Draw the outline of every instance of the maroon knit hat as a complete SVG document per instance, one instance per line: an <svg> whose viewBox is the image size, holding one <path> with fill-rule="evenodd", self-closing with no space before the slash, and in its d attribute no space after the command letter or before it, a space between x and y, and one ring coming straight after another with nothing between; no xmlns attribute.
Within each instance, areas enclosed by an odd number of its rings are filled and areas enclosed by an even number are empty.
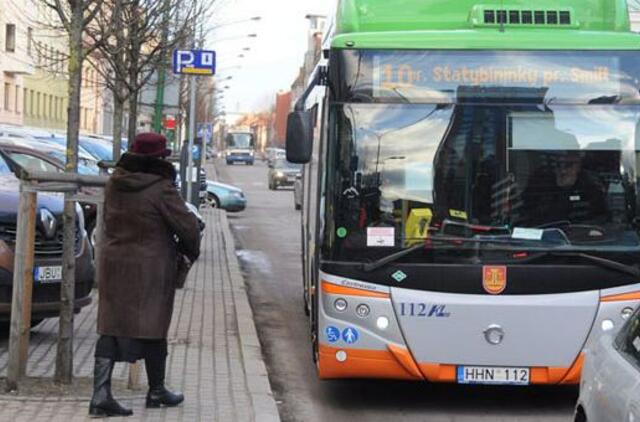
<svg viewBox="0 0 640 422"><path fill-rule="evenodd" d="M166 137L160 134L148 132L150 133L143 133L136 135L133 145L132 150L133 153L149 156L158 157L166 157L170 155L172 151L166 148L167 141Z"/></svg>

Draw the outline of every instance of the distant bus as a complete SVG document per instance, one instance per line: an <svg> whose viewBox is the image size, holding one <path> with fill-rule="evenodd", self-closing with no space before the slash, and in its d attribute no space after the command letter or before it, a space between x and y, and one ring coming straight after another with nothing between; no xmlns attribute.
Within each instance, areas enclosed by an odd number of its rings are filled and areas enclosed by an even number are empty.
<svg viewBox="0 0 640 422"><path fill-rule="evenodd" d="M302 218L303 288L314 357L320 378L386 378L469 384L579 384L584 354L603 333L620 327L640 302L640 36L631 32L625 0L567 0L523 0L504 2L405 0L401 6L390 0L341 0L323 47L324 58L288 121L287 160L304 164Z"/></svg>
<svg viewBox="0 0 640 422"><path fill-rule="evenodd" d="M255 138L253 134L249 132L238 132L230 131L225 138L225 157L227 166L237 163L244 163L250 165L254 165L255 153Z"/></svg>

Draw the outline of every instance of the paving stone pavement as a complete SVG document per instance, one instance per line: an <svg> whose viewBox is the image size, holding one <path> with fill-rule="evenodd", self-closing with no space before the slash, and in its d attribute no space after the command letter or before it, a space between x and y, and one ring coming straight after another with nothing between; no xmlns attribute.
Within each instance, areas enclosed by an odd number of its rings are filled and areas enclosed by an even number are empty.
<svg viewBox="0 0 640 422"><path fill-rule="evenodd" d="M192 269L184 289L177 292L172 323L169 333L169 353L166 384L185 393L186 401L182 406L171 409L144 409L144 400L146 380L143 369L139 390L128 390L124 388L128 375L128 364L118 363L114 372L115 393L122 403L134 409L134 416L122 420L132 421L280 421L278 411L271 390L243 280L235 253L235 248L225 213L217 210L203 210L207 225L203 243L202 256ZM54 388L46 389L55 370L55 343L58 327L57 319L47 320L32 330L27 373L30 382L43 384L30 395L0 394L0 421L86 421L93 361L92 356L97 336L95 332L97 302L94 291L94 302L76 315L74 336L74 373L78 384L72 393L61 393ZM0 377L6 376L8 340L3 337L0 341Z"/></svg>

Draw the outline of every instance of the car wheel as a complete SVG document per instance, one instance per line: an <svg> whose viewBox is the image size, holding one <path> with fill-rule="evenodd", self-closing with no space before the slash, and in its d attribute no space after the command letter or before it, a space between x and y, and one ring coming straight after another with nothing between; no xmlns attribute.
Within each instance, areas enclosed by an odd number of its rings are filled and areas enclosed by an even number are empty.
<svg viewBox="0 0 640 422"><path fill-rule="evenodd" d="M206 203L212 208L219 208L220 206L220 204L219 200L216 195L209 193L207 194Z"/></svg>
<svg viewBox="0 0 640 422"><path fill-rule="evenodd" d="M227 166L234 164L232 162L227 160L226 163Z"/></svg>

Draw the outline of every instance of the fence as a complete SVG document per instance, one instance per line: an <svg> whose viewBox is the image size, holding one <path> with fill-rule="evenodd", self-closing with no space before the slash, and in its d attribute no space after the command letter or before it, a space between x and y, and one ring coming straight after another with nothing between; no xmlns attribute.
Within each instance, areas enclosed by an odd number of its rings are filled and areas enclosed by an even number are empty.
<svg viewBox="0 0 640 422"><path fill-rule="evenodd" d="M61 290L60 326L57 343L56 370L56 380L65 383L70 383L72 378L73 364L73 329L75 274L75 228L74 219L69 219L69 210L77 202L91 202L97 205L95 261L99 266L100 247L103 228L103 195L87 195L79 193L81 187L94 187L103 188L108 180L108 176L90 176L68 173L56 173L22 170L18 175L20 182L20 202L18 214L13 281L13 288L7 381L7 388L15 391L26 374L31 318L32 293L34 278L34 266L37 196L39 192L65 192L63 275ZM99 274L98 267L95 274Z"/></svg>

